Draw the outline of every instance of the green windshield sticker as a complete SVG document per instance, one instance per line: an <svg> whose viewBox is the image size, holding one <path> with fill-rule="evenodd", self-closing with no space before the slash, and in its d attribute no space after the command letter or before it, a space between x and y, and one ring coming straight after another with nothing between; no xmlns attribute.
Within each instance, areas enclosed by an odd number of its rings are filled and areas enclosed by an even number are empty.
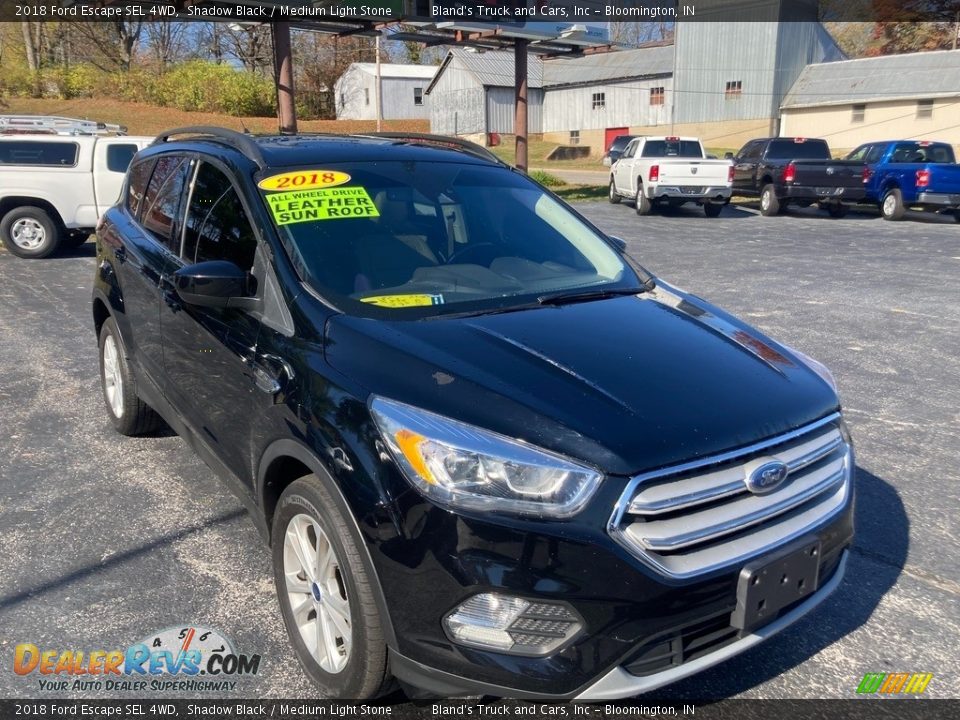
<svg viewBox="0 0 960 720"><path fill-rule="evenodd" d="M336 187L274 193L265 196L277 225L336 219L367 217L379 217L379 211L364 187Z"/></svg>

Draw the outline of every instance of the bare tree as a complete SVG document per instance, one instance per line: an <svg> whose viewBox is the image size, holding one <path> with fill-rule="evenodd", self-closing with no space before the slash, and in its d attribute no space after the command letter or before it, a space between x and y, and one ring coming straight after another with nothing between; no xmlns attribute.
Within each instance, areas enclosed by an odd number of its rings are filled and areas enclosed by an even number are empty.
<svg viewBox="0 0 960 720"><path fill-rule="evenodd" d="M610 39L612 43L636 47L646 43L672 39L674 30L672 22L660 21L649 21L645 22L609 22Z"/></svg>
<svg viewBox="0 0 960 720"><path fill-rule="evenodd" d="M222 29L222 38L225 54L229 55L241 62L245 69L254 72L263 74L272 68L272 43L270 26L266 24L244 23L231 23Z"/></svg>
<svg viewBox="0 0 960 720"><path fill-rule="evenodd" d="M104 71L129 70L134 57L135 52L143 27L142 21L133 22L115 21L107 22L73 23L77 38L86 50L84 59Z"/></svg>
<svg viewBox="0 0 960 720"><path fill-rule="evenodd" d="M187 36L187 23L181 22L152 22L144 24L144 33L148 52L156 64L160 72L164 72L170 64L182 58L184 54L185 41Z"/></svg>
<svg viewBox="0 0 960 720"><path fill-rule="evenodd" d="M37 72L40 67L41 43L41 31L42 27L39 23L23 21L20 23L22 32L25 49L27 63L30 71Z"/></svg>

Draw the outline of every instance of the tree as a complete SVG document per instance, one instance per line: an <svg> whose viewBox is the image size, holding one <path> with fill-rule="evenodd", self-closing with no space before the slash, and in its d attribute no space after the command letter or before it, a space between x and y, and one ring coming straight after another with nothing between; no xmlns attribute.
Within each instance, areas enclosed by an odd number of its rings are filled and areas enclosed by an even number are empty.
<svg viewBox="0 0 960 720"><path fill-rule="evenodd" d="M220 30L222 43L225 54L231 56L240 62L247 71L263 74L272 68L273 51L272 46L271 29L269 24L249 23L229 23Z"/></svg>
<svg viewBox="0 0 960 720"><path fill-rule="evenodd" d="M81 45L86 49L84 59L100 69L110 72L118 70L126 71L130 69L143 28L143 22L111 21L113 22L98 22L72 23Z"/></svg>
<svg viewBox="0 0 960 720"><path fill-rule="evenodd" d="M161 73L165 71L169 65L178 60L183 58L187 33L187 23L181 22L150 22L143 27L148 51Z"/></svg>
<svg viewBox="0 0 960 720"><path fill-rule="evenodd" d="M634 47L653 42L672 39L674 32L673 23L664 21L649 21L645 22L609 22L610 42Z"/></svg>

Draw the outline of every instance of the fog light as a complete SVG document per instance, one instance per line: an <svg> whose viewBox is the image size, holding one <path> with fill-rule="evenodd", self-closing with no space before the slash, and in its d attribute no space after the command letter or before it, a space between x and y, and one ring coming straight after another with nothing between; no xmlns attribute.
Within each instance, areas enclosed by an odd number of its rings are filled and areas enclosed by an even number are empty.
<svg viewBox="0 0 960 720"><path fill-rule="evenodd" d="M482 593L472 597L460 605L444 619L444 625L449 637L459 644L518 655L535 656L547 655L564 645L582 630L582 622L574 610L564 603L535 601L493 593Z"/></svg>

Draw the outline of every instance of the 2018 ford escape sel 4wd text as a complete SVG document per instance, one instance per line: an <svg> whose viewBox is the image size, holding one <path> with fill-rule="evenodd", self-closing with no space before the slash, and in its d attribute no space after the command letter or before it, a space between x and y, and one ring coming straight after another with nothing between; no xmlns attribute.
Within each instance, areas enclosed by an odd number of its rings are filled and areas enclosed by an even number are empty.
<svg viewBox="0 0 960 720"><path fill-rule="evenodd" d="M118 205L107 212L98 230L93 308L106 409L121 434L145 433L161 416L235 489L271 546L280 606L296 657L324 694L349 698L374 697L397 680L414 696L482 695L590 700L632 696L697 672L765 639L816 606L840 583L852 534L853 454L832 377L825 367L647 272L609 238L548 191L472 144L432 137L247 136L211 127L173 130L136 155Z"/></svg>

